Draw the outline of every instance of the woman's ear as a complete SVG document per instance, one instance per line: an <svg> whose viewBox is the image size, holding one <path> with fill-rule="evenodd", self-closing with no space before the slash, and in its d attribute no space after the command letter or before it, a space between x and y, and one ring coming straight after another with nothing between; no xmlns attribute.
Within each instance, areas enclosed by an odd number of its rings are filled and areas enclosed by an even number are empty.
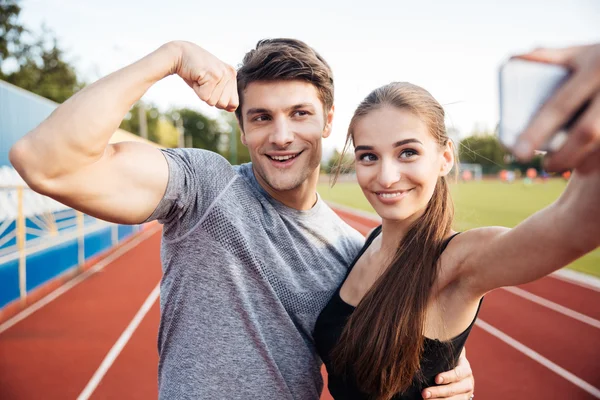
<svg viewBox="0 0 600 400"><path fill-rule="evenodd" d="M440 176L445 176L449 174L453 167L455 162L455 149L454 144L452 140L448 140L448 141L442 154L442 164L440 170Z"/></svg>

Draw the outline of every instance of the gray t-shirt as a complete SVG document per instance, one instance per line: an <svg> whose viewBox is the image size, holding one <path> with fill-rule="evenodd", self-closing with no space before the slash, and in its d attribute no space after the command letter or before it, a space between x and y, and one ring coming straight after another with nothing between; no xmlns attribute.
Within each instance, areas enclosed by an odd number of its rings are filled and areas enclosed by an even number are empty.
<svg viewBox="0 0 600 400"><path fill-rule="evenodd" d="M303 211L288 208L268 195L257 182L250 164L233 167L219 154L195 149L163 150L169 166L169 181L165 195L149 220L158 219L164 226L161 253L164 274L161 284L161 318L158 341L159 356L159 397L165 399L318 399L322 390L321 361L316 353L312 333L317 317L345 276L348 266L364 243L364 238L340 219L320 198L312 209Z"/></svg>

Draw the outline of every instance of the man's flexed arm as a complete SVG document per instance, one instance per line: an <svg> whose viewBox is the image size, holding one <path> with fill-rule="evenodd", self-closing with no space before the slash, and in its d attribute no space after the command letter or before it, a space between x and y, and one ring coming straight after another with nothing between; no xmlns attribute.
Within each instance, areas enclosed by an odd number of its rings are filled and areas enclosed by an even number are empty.
<svg viewBox="0 0 600 400"><path fill-rule="evenodd" d="M164 158L158 149L141 143L125 143L108 145L108 141L131 106L155 83L170 74L177 73L190 85L201 99L220 108L234 110L238 103L235 70L196 45L186 42L170 42L138 61L98 81L79 92L60 106L43 122L14 145L10 153L11 163L33 189L89 214L111 221L123 223L139 223L148 217L156 207L165 191L168 179L168 168Z"/></svg>

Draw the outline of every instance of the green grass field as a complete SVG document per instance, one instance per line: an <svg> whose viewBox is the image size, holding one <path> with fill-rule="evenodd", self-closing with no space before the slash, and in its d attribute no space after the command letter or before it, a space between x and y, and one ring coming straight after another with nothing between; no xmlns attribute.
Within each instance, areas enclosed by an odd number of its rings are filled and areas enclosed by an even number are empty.
<svg viewBox="0 0 600 400"><path fill-rule="evenodd" d="M502 183L498 181L485 181L453 184L452 189L456 212L455 219L455 230L462 231L477 227L494 225L512 227L533 213L548 205L557 198L566 186L566 181L555 179L544 183L537 183L527 186L521 181L517 181L511 184ZM374 212L356 183L338 183L332 188L326 183L320 183L318 190L324 199L351 207L367 211ZM569 268L595 276L600 277L600 248L571 264Z"/></svg>

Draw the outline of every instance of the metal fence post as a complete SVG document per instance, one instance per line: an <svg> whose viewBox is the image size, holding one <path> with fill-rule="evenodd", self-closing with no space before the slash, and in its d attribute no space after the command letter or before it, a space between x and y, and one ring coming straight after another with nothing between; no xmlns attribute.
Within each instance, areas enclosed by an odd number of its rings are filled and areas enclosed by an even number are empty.
<svg viewBox="0 0 600 400"><path fill-rule="evenodd" d="M111 227L111 241L113 246L117 245L119 241L118 232L119 225L115 224Z"/></svg>

